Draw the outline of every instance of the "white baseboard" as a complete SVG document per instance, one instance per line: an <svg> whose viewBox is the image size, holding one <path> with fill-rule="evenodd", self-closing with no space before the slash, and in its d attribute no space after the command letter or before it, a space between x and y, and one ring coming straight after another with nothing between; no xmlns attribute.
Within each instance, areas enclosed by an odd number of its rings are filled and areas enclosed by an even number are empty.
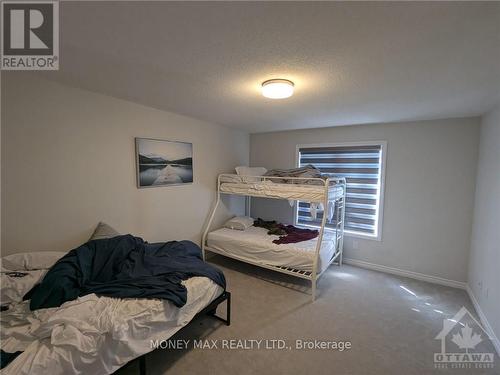
<svg viewBox="0 0 500 375"><path fill-rule="evenodd" d="M386 266L348 258L344 258L343 262L351 265L387 273L419 280L437 284L456 288L465 289L467 284L464 282L446 279L441 277L433 276L415 272Z"/></svg>
<svg viewBox="0 0 500 375"><path fill-rule="evenodd" d="M475 309L478 314L484 329L485 329L491 340L499 356L500 356L500 342L492 328L484 313L481 308L479 303L468 283L466 286L466 290L473 304Z"/></svg>

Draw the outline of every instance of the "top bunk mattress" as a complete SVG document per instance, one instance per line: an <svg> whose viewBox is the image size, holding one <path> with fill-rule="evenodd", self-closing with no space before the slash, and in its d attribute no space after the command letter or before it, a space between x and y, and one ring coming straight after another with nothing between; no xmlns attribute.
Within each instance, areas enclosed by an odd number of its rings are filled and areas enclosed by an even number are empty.
<svg viewBox="0 0 500 375"><path fill-rule="evenodd" d="M299 200L306 202L324 202L325 187L320 185L304 184L300 184L278 183L266 180L267 181L249 182L227 182L221 181L220 186L220 192L232 194L245 195L249 196L280 199ZM329 188L329 200L334 200L343 194L343 185L331 185Z"/></svg>
<svg viewBox="0 0 500 375"><path fill-rule="evenodd" d="M268 235L266 229L252 226L243 231L226 228L222 228L209 233L207 237L207 250L213 249L218 253L244 261L248 261L259 264L291 268L311 272L316 249L317 238L310 240L296 243L282 244L276 244L271 241L280 238L276 235ZM335 236L325 230L318 265L318 272L322 272L329 264L330 259L335 255Z"/></svg>

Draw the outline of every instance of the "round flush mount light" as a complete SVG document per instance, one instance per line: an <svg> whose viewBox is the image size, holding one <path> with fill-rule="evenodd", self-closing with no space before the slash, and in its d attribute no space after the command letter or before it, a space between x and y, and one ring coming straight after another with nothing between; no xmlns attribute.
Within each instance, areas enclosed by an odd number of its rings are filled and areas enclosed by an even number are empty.
<svg viewBox="0 0 500 375"><path fill-rule="evenodd" d="M287 98L293 95L294 91L294 84L292 81L284 79L272 79L266 81L262 83L262 96L273 99L282 99Z"/></svg>

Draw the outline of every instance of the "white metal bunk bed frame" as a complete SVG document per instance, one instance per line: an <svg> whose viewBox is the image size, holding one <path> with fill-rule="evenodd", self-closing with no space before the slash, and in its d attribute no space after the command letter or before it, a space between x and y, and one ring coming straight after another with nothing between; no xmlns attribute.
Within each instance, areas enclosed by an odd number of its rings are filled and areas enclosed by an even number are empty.
<svg viewBox="0 0 500 375"><path fill-rule="evenodd" d="M216 201L212 210L207 224L202 237L202 252L203 258L205 261L206 250L215 253L264 268L290 275L311 281L312 287L312 301L315 301L317 281L332 263L336 263L342 266L345 211L346 197L346 178L331 178L289 177L265 176L241 176L233 174L219 174L217 181ZM313 263L312 271L305 271L287 267L264 264L241 258L235 255L231 255L222 252L207 245L207 237L221 199L221 194L237 195L241 196L288 200L288 198L268 197L257 194L238 193L221 191L221 179L228 178L228 181L222 181L222 183L236 180L247 184L264 183L267 181L274 182L281 180L291 180L313 182L318 182L317 185L305 185L308 186L324 186L323 196L321 202L314 203L322 203L324 208L321 224L319 231ZM335 224L334 230L335 246L335 250L333 255L326 266L318 274L318 262L323 241L323 237L327 220L327 210L330 200L335 206L334 210ZM336 189L333 197L330 196L330 188L336 185L342 185L342 194L338 194Z"/></svg>

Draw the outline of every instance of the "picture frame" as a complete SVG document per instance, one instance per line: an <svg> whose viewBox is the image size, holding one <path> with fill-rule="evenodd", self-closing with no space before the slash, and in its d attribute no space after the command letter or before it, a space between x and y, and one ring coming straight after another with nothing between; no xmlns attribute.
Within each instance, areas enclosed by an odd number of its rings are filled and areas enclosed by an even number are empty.
<svg viewBox="0 0 500 375"><path fill-rule="evenodd" d="M189 142L175 141L150 138L145 138L135 137L135 143L136 165L136 173L137 189L170 186L192 184L194 179L193 166L193 144Z"/></svg>

